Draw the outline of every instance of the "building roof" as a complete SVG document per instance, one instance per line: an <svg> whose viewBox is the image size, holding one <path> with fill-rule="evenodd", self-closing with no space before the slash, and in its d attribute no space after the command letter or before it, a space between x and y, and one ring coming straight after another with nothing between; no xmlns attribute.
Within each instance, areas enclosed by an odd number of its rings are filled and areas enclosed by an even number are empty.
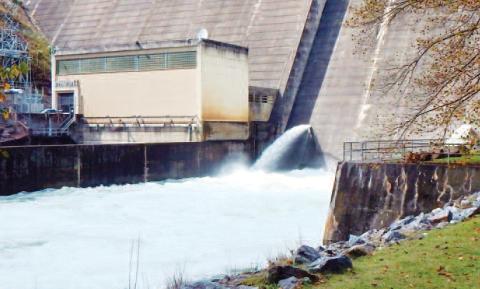
<svg viewBox="0 0 480 289"><path fill-rule="evenodd" d="M151 42L142 42L108 45L103 46L79 47L65 47L63 48L55 47L55 55L68 55L87 54L111 52L145 50L166 48L189 47L195 47L202 44L207 47L214 47L217 49L232 51L239 54L248 54L248 48L226 43L205 39L187 39L183 40L175 40Z"/></svg>
<svg viewBox="0 0 480 289"><path fill-rule="evenodd" d="M60 48L65 47L73 48L78 47L106 46L119 44L140 42L193 39L200 28L206 28L209 33L209 39L241 46L249 47L250 71L251 85L284 90L289 76L313 0L141 0L30 0L25 2L36 23L47 36Z"/></svg>

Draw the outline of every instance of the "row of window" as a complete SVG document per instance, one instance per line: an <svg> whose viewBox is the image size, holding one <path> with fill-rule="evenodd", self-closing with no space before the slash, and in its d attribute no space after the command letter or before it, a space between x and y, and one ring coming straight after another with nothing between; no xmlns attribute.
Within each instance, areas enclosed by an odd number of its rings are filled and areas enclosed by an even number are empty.
<svg viewBox="0 0 480 289"><path fill-rule="evenodd" d="M249 95L249 102L254 103L268 103L273 104L273 96L255 95Z"/></svg>
<svg viewBox="0 0 480 289"><path fill-rule="evenodd" d="M175 52L155 54L145 55L118 56L114 57L103 57L84 59L61 60L57 62L57 75L98 73L113 72L137 71L160 70L187 69L194 69L197 65L197 60L196 51L188 51L186 52Z"/></svg>

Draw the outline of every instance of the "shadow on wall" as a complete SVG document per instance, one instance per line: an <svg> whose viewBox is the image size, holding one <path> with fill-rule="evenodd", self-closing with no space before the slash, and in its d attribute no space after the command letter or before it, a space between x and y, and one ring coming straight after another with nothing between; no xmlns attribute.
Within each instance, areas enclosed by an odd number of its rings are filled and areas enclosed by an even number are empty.
<svg viewBox="0 0 480 289"><path fill-rule="evenodd" d="M350 2L349 0L327 0L312 47L302 79L301 84L294 103L287 126L287 130L296 126L309 123L312 116L313 110L325 77L334 48L343 23L344 18Z"/></svg>

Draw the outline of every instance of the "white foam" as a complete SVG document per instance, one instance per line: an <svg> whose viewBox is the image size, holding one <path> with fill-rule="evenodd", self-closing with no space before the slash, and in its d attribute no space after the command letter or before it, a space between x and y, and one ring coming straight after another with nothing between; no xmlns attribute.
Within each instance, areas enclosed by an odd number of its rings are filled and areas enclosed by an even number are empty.
<svg viewBox="0 0 480 289"><path fill-rule="evenodd" d="M171 275L179 265L185 264L188 277L193 279L215 274L224 274L226 269L250 267L254 261L265 265L266 254L295 247L300 231L305 244L318 245L321 241L333 184L333 174L315 170L303 170L283 174L243 171L216 178L201 178L155 183L82 189L66 188L0 198L0 288L128 288L130 253L132 241L140 236L140 259L138 288L146 288L144 283L147 279L151 288L163 287L166 276Z"/></svg>

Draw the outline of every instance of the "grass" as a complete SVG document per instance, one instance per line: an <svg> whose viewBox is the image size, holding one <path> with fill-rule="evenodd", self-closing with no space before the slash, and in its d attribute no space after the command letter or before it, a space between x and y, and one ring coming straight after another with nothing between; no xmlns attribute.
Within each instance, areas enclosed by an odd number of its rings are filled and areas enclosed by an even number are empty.
<svg viewBox="0 0 480 289"><path fill-rule="evenodd" d="M361 288L468 288L480 288L480 228L480 216L471 220L437 230L426 231L428 235L420 240L411 240L376 251L373 257L364 257L353 260L354 269L342 274L330 274L322 275L320 283L301 286L305 289L338 288L346 289ZM264 273L245 280L245 285L256 286L266 288Z"/></svg>
<svg viewBox="0 0 480 289"><path fill-rule="evenodd" d="M445 164L449 163L452 164L462 165L475 164L480 164L480 155L478 154L467 154L469 155L464 155L460 157L451 157L448 161L448 158L438 159L427 162L425 163Z"/></svg>

